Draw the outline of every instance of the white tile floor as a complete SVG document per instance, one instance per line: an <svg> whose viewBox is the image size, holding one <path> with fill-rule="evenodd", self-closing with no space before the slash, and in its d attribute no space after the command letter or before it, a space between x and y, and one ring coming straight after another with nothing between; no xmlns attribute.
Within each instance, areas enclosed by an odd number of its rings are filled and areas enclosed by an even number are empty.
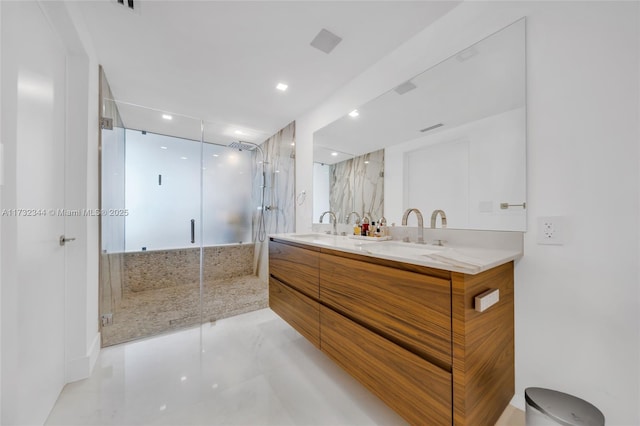
<svg viewBox="0 0 640 426"><path fill-rule="evenodd" d="M405 423L400 417L337 366L268 308L222 320L213 324L187 330L103 349L91 378L67 385L61 394L47 421L47 425L345 425L396 425Z"/></svg>
<svg viewBox="0 0 640 426"><path fill-rule="evenodd" d="M198 425L387 425L406 424L400 417L337 366L269 309L265 309L222 320L213 325L196 328L103 349L91 378L66 385L47 421L46 425Z"/></svg>

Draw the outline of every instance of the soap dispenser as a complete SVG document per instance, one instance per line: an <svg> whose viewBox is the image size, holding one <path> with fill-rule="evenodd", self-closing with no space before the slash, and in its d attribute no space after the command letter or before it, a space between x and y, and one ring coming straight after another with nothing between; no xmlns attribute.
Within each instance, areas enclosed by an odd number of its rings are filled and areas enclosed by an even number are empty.
<svg viewBox="0 0 640 426"><path fill-rule="evenodd" d="M355 224L353 230L353 234L358 236L361 235L362 232L361 227L359 219Z"/></svg>

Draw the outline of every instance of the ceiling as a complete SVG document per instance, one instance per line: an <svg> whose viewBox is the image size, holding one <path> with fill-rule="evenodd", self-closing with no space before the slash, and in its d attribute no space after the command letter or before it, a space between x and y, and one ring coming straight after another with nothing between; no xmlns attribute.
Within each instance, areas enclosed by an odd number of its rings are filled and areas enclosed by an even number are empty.
<svg viewBox="0 0 640 426"><path fill-rule="evenodd" d="M459 1L353 1L136 1L134 12L112 0L78 2L115 99L120 101L152 108L157 111L144 111L140 108L120 108L125 127L151 131L159 113L164 111L205 120L206 139L220 143L229 143L238 139L260 143L321 102L342 86L411 37L458 5ZM331 53L327 54L309 45L323 27L343 39ZM290 87L284 93L274 88L281 81ZM163 132L180 137L179 130L166 130L168 123L164 123ZM199 127L198 120L185 119L179 122Z"/></svg>

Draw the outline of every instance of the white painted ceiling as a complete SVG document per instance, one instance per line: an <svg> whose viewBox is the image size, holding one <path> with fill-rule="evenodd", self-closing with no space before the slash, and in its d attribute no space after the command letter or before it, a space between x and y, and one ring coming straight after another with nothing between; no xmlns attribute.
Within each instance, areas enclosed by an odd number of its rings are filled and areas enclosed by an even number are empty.
<svg viewBox="0 0 640 426"><path fill-rule="evenodd" d="M156 109L141 114L138 108L120 108L126 127L154 131L155 112L164 111L207 120L205 139L227 144L238 139L260 143L321 102L339 88L415 34L458 5L459 1L352 1L136 1L134 13L113 0L78 2L115 98L120 101ZM310 46L311 41L323 27L344 40L328 55ZM274 88L279 81L288 84L290 89L283 93ZM178 131L167 130L172 123L164 123L163 133L181 136ZM196 125L197 120L178 120ZM235 134L236 129L245 135Z"/></svg>

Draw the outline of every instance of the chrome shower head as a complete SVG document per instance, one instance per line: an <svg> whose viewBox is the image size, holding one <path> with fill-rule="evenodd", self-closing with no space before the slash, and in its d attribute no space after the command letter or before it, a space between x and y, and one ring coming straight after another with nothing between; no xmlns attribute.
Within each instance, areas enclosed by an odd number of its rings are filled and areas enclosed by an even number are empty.
<svg viewBox="0 0 640 426"><path fill-rule="evenodd" d="M241 150L246 150L250 151L256 149L258 146L254 144L247 142L240 141L236 141L228 145L228 147Z"/></svg>

